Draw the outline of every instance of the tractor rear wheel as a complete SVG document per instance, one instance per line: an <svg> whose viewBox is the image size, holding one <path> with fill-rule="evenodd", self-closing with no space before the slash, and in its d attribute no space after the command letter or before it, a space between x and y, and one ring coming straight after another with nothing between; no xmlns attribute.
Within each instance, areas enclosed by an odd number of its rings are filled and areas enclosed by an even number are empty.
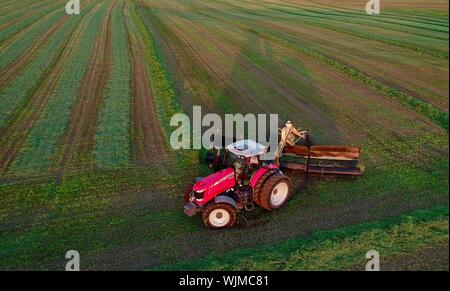
<svg viewBox="0 0 450 291"><path fill-rule="evenodd" d="M237 218L237 211L235 207L230 204L226 203L212 203L205 207L202 213L202 218L203 222L206 226L214 229L218 229L225 228L233 226L236 222Z"/></svg>
<svg viewBox="0 0 450 291"><path fill-rule="evenodd" d="M268 171L265 173L260 177L253 190L253 199L256 204L260 205L260 199L259 201L260 196L260 193L266 180L275 173L273 172L275 171Z"/></svg>
<svg viewBox="0 0 450 291"><path fill-rule="evenodd" d="M269 177L264 183L259 193L258 204L265 209L271 211L280 208L286 204L291 195L291 190L292 188L290 179L283 175L278 173Z"/></svg>

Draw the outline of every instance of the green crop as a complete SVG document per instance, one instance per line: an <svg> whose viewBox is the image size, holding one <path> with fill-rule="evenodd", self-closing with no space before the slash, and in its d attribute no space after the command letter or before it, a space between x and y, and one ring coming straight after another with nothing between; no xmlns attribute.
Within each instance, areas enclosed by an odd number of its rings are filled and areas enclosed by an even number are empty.
<svg viewBox="0 0 450 291"><path fill-rule="evenodd" d="M366 262L365 255L368 250L377 250L385 260L391 257L411 253L430 246L448 244L448 206L439 206L431 209L416 211L410 214L369 223L328 231L318 231L309 236L285 241L252 249L248 249L233 251L220 256L212 254L202 259L196 261L170 265L156 269L158 270L243 270L247 271L274 270L343 270L356 268L363 270Z"/></svg>
<svg viewBox="0 0 450 291"><path fill-rule="evenodd" d="M82 79L87 69L90 54L94 46L95 40L100 28L100 24L106 12L106 5L104 5L93 15L87 24L88 29L84 30L79 38L77 49L67 62L66 69L61 76L55 89L41 117L31 131L25 145L11 167L11 171L20 172L24 172L37 171L47 169L52 165L52 157L56 154L58 143L65 131L68 125L71 106L76 99L78 90Z"/></svg>
<svg viewBox="0 0 450 291"><path fill-rule="evenodd" d="M0 31L0 45L2 45L4 41L8 40L23 29L27 27L37 21L41 18L55 10L60 10L62 6L56 5L50 5L46 4L44 9L39 9L34 13L27 17L22 21L20 21L20 22L5 28Z"/></svg>
<svg viewBox="0 0 450 291"><path fill-rule="evenodd" d="M131 61L129 53L128 42L123 11L123 2L121 2L114 10L112 18L112 59L111 76L105 94L99 120L95 141L94 158L99 168L112 168L129 165L130 160L130 136L129 132L130 128L131 88Z"/></svg>
<svg viewBox="0 0 450 291"><path fill-rule="evenodd" d="M51 36L47 43L44 44L39 54L33 59L31 61L23 72L0 92L0 128L4 126L6 122L14 111L25 103L33 93L35 88L39 85L48 70L53 66L65 44L67 41L67 37L79 22L80 18L78 17L71 17ZM45 22L39 31L45 29L45 26L50 24ZM18 53L11 53L11 57L17 57ZM51 19L53 22L57 15ZM24 43L25 47L28 46L28 43Z"/></svg>

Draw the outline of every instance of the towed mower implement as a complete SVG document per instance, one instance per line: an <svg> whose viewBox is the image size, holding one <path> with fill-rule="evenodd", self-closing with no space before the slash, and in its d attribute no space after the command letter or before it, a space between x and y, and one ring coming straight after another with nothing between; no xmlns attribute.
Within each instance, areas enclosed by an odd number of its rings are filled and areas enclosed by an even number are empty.
<svg viewBox="0 0 450 291"><path fill-rule="evenodd" d="M359 167L360 147L338 146L288 146L283 150L280 167L284 168L302 171L311 174L323 174L340 175L361 176L361 170Z"/></svg>

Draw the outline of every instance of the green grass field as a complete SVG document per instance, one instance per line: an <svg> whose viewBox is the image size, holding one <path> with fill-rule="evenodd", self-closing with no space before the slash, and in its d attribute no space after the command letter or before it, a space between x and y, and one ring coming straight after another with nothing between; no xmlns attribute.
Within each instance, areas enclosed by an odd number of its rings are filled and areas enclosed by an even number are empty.
<svg viewBox="0 0 450 291"><path fill-rule="evenodd" d="M171 269L228 270L364 270L366 251L377 248L388 269L448 269L448 257L436 261L448 240L448 99L449 70L448 59L448 0L394 0L383 4L380 16L365 15L364 1L292 0L223 0L213 1L83 0L80 15L67 16L64 11L65 1L0 1L0 270L64 270L66 251L73 249L80 251L82 270L164 270ZM198 217L188 218L183 213L182 191L189 181L210 172L201 162L201 151L170 149L170 117L181 112L190 114L194 105L201 105L203 113L274 113L312 131L318 144L361 145L364 174L358 179L309 178L288 171L295 184L295 195L283 209L270 214L261 209L239 214L239 226L216 232L205 228ZM419 257L411 264L407 257Z"/></svg>

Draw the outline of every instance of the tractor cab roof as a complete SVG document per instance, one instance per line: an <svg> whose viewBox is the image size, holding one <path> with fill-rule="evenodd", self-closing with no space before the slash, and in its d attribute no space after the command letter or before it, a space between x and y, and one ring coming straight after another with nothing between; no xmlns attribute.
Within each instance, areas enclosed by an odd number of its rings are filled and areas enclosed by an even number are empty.
<svg viewBox="0 0 450 291"><path fill-rule="evenodd" d="M245 140L240 140L227 146L226 149L232 153L239 156L245 157L249 157L258 156L263 154L267 152L268 148L268 147L260 144L252 140L248 139L243 139Z"/></svg>

